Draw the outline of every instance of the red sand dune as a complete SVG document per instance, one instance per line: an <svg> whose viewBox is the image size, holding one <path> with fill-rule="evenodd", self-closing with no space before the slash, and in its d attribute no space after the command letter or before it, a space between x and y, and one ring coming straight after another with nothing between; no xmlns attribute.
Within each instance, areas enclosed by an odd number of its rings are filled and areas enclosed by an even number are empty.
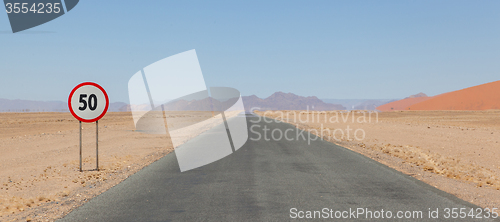
<svg viewBox="0 0 500 222"><path fill-rule="evenodd" d="M407 98L389 103L379 106L375 109L382 111L389 111L400 110L404 110L408 107L414 104L415 104L428 100L433 97L415 97L411 98Z"/></svg>
<svg viewBox="0 0 500 222"><path fill-rule="evenodd" d="M500 81L497 81L488 83L459 90L434 96L427 100L416 104L412 104L404 109L409 110L477 110L500 109Z"/></svg>

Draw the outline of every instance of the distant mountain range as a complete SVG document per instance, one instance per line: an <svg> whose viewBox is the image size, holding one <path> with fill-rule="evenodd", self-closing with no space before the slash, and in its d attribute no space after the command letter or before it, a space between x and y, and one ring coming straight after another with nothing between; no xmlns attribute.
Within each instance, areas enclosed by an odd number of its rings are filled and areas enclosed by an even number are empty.
<svg viewBox="0 0 500 222"><path fill-rule="evenodd" d="M376 108L377 107L390 102L397 101L394 99L323 99L321 100L327 103L339 104L343 106L348 110L375 110Z"/></svg>
<svg viewBox="0 0 500 222"><path fill-rule="evenodd" d="M277 92L264 99L262 99L254 95L250 96L241 96L246 110L249 111L253 109L264 110L319 110L323 111L332 110L345 110L344 106L336 104L326 103L314 96L306 97L300 96L290 93ZM164 105L164 109L169 111L192 110L202 111L203 110L225 110L231 107L236 102L238 98L231 99L227 101L222 102L212 98L198 99L200 100L181 99L169 102ZM133 109L140 110L145 110L143 109L148 106L139 105Z"/></svg>
<svg viewBox="0 0 500 222"><path fill-rule="evenodd" d="M20 100L16 100L0 99L0 112L69 112L68 106L66 102L56 101L40 101ZM111 112L126 111L127 104L122 102L116 102L114 103L110 103L108 110Z"/></svg>
<svg viewBox="0 0 500 222"><path fill-rule="evenodd" d="M246 111L257 107L261 110L330 110L346 110L344 106L337 104L326 103L314 96L305 97L296 95L292 93L277 92L272 95L264 99L259 98L255 95L242 97ZM16 100L0 99L0 112L69 112L68 107L66 102L56 101L42 101ZM189 101L179 100L169 104L168 110L206 110L209 103L207 99L195 102ZM130 111L130 107L128 104L121 102L110 103L108 111L111 112L117 112ZM228 107L228 105L217 101L211 100L215 107ZM143 106L148 106L148 103Z"/></svg>
<svg viewBox="0 0 500 222"><path fill-rule="evenodd" d="M400 100L380 99L381 100L367 99L319 99L315 96L304 97L291 93L277 92L266 98L262 99L255 95L247 96L241 96L246 110L257 108L261 110L314 110L318 111L339 110L375 110L384 111L407 110L477 110L500 109L500 81L496 81L430 97L423 93L415 94ZM58 101L40 101L0 99L0 112L68 112L67 102ZM166 104L167 110L196 110L225 109L231 106L235 101L226 101L222 102L208 98L197 100L184 99L180 99ZM116 102L110 104L108 111L113 112L121 112L130 111L130 105L122 102ZM141 104L137 107L143 107L146 111L150 104Z"/></svg>
<svg viewBox="0 0 500 222"><path fill-rule="evenodd" d="M326 103L315 96L311 96L307 97L299 96L292 93L277 92L264 99L259 98L255 95L249 96L243 96L242 99L246 110L250 110L257 107L261 110L318 110L322 111L333 110L343 110L347 109L343 106L338 104Z"/></svg>
<svg viewBox="0 0 500 222"><path fill-rule="evenodd" d="M396 100L380 100L360 99L356 100L336 99L319 99L315 96L304 97L291 93L277 92L264 99L260 98L255 95L247 96L241 96L246 110L250 110L253 108L258 108L261 110L310 110L322 111L335 110L350 110L354 109L361 110L373 110L378 106ZM69 112L68 107L66 102L56 101L42 101L16 100L0 99L0 112ZM215 107L220 107L227 108L235 102L221 102L214 100L206 99L195 101L188 101L180 99L167 104L165 107L168 110L207 110L211 103ZM125 112L130 111L130 105L122 102L116 102L110 104L108 112ZM138 110L148 110L149 104L137 105Z"/></svg>

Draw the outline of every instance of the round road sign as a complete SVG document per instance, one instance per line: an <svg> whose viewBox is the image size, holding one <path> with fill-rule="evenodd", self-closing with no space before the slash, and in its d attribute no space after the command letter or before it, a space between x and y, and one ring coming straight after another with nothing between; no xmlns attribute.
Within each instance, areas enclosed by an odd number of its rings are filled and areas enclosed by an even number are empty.
<svg viewBox="0 0 500 222"><path fill-rule="evenodd" d="M109 101L108 96L104 89L99 85L95 83L90 82L86 82L78 85L73 89L69 96L68 101L69 110L75 118L83 122L93 122L98 120L104 116L108 109L109 105Z"/></svg>

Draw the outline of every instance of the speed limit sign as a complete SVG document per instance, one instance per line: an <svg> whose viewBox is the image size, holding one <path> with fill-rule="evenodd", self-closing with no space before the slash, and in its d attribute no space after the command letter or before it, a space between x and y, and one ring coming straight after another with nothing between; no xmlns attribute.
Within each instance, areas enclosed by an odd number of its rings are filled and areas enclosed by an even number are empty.
<svg viewBox="0 0 500 222"><path fill-rule="evenodd" d="M68 99L68 103L69 109L73 116L80 121L80 125L79 129L80 135L80 172L83 172L82 167L82 122L96 122L96 169L99 170L98 145L98 131L98 120L102 118L106 113L108 109L109 105L109 99L107 94L103 88L99 85L95 83L90 82L86 82L78 85L72 90L70 94Z"/></svg>
<svg viewBox="0 0 500 222"><path fill-rule="evenodd" d="M98 120L104 116L108 109L109 105L109 99L107 94L103 88L99 85L95 83L90 82L86 82L78 85L73 89L69 96L68 103L69 109L73 116L77 119L83 122L94 122Z"/></svg>

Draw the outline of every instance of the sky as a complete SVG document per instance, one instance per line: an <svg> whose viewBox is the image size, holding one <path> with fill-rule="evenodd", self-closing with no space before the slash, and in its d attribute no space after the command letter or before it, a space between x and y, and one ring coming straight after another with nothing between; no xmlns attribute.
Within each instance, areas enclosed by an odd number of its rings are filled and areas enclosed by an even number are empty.
<svg viewBox="0 0 500 222"><path fill-rule="evenodd" d="M25 31L12 34L6 11L0 10L0 98L48 101L66 101L72 88L81 82L92 81L104 86L112 102L128 102L127 84L130 78L141 69L161 59L192 49L196 50L207 87L220 86L237 88L243 95L255 95L264 98L277 91L290 92L303 96L334 99L384 99L403 98L421 91L431 96L489 82L500 80L500 1L265 1L108 1L84 0L68 13L52 21Z"/></svg>

